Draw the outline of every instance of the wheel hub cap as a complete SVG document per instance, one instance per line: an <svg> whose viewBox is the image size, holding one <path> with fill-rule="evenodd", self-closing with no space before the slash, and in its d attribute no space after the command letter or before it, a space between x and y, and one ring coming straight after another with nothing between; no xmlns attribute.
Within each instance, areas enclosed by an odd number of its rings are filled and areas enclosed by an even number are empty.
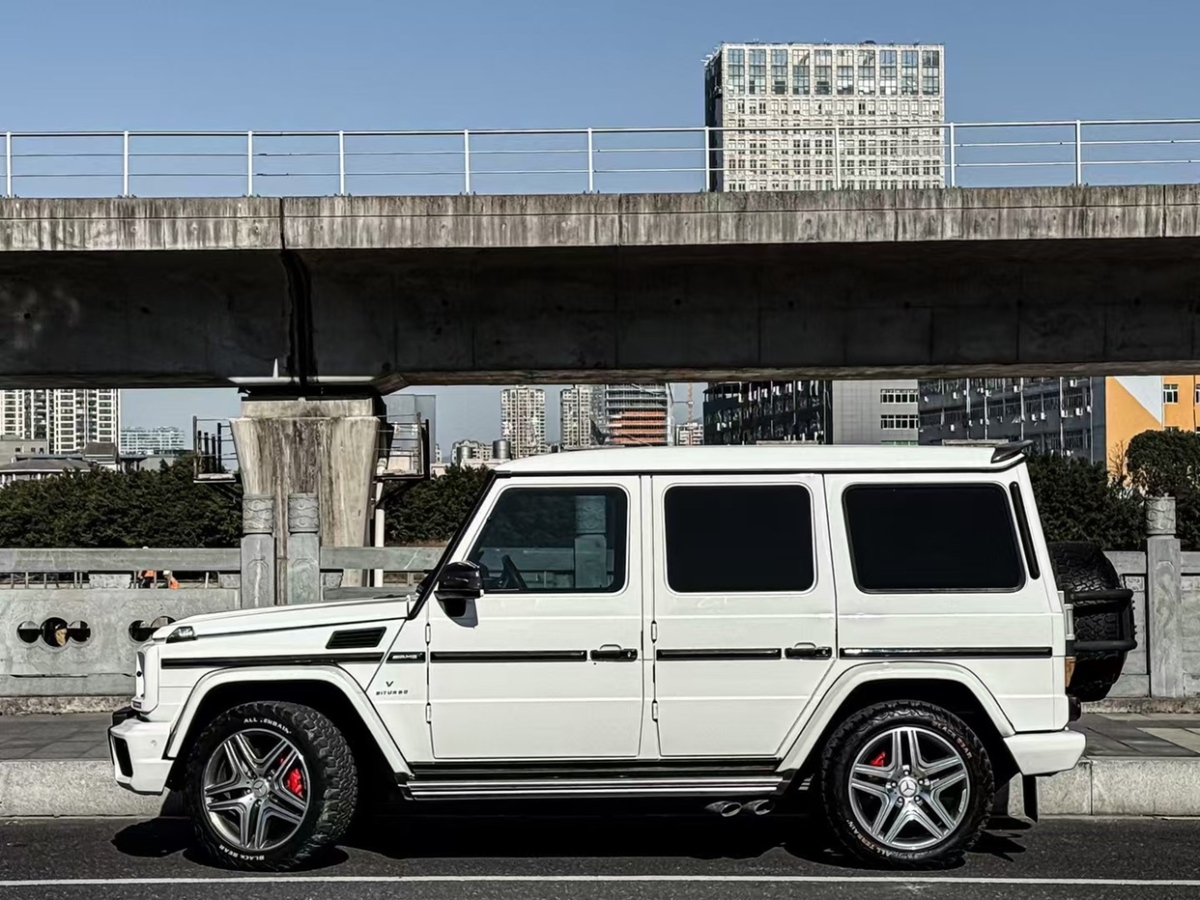
<svg viewBox="0 0 1200 900"><path fill-rule="evenodd" d="M309 783L305 759L294 744L274 731L259 728L236 732L219 745L206 764L202 779L204 809L208 823L223 840L238 850L260 852L272 850L284 844L294 836L304 820L309 808L309 800L302 786Z"/></svg>
<svg viewBox="0 0 1200 900"><path fill-rule="evenodd" d="M854 760L847 785L851 809L858 824L875 841L891 849L911 851L928 849L942 843L953 835L966 817L970 806L970 780L965 760L953 744L937 732L918 726L902 726L886 730L867 740Z"/></svg>

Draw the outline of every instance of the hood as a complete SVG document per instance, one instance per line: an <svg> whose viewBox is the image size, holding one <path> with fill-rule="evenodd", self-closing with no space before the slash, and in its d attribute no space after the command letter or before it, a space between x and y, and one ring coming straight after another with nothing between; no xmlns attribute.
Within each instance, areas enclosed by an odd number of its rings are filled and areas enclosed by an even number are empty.
<svg viewBox="0 0 1200 900"><path fill-rule="evenodd" d="M194 629L197 637L312 627L334 626L351 623L390 620L406 617L413 594L390 593L378 598L291 606L280 606L196 615L182 619L159 629L152 636L153 641L164 641L178 626L187 625Z"/></svg>

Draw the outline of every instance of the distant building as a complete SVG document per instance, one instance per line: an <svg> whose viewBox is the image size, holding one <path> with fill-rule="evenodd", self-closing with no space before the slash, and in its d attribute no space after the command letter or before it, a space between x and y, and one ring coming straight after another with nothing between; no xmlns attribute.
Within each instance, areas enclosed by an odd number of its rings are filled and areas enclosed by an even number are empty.
<svg viewBox="0 0 1200 900"><path fill-rule="evenodd" d="M493 448L491 443L470 439L458 440L452 445L450 463L452 465L462 466L489 461L493 458Z"/></svg>
<svg viewBox="0 0 1200 900"><path fill-rule="evenodd" d="M597 411L602 408L604 390L602 386L590 384L577 384L565 388L560 392L561 442L563 449L571 450L594 446L598 443L601 429L597 419Z"/></svg>
<svg viewBox="0 0 1200 900"><path fill-rule="evenodd" d="M705 123L710 129L710 190L764 191L943 187L944 49L941 45L869 44L723 43L705 61Z"/></svg>
<svg viewBox="0 0 1200 900"><path fill-rule="evenodd" d="M5 464L21 458L39 456L45 456L49 454L49 442L45 440L35 440L19 437L0 437L0 464Z"/></svg>
<svg viewBox="0 0 1200 900"><path fill-rule="evenodd" d="M603 402L603 435L605 443L620 445L665 445L669 443L671 398L666 385L620 384L604 385Z"/></svg>
<svg viewBox="0 0 1200 900"><path fill-rule="evenodd" d="M62 455L79 453L88 442L119 443L121 413L120 392L115 389L38 389L34 390L0 390L0 437L24 438L47 443L51 454Z"/></svg>
<svg viewBox="0 0 1200 900"><path fill-rule="evenodd" d="M694 421L677 426L675 432L675 444L678 446L701 446L704 442L704 426L702 422Z"/></svg>
<svg viewBox="0 0 1200 900"><path fill-rule="evenodd" d="M120 435L120 451L122 455L167 455L183 453L186 449L185 434L182 429L172 426L161 426L152 428L136 427L122 428Z"/></svg>
<svg viewBox="0 0 1200 900"><path fill-rule="evenodd" d="M504 389L501 398L501 425L502 437L511 442L513 459L518 459L542 453L546 450L545 425L545 393L544 389L527 386L516 386Z"/></svg>
<svg viewBox="0 0 1200 900"><path fill-rule="evenodd" d="M1105 463L1114 475L1123 471L1126 450L1132 438L1143 431L1170 429L1200 432L1200 377L1189 375L1154 376L955 379L932 379L920 381L920 443L939 444L966 441L1033 441L1034 450Z"/></svg>
<svg viewBox="0 0 1200 900"><path fill-rule="evenodd" d="M862 444L909 445L918 443L918 396L915 380L891 380L837 381L816 380L714 383L706 388L704 403L704 443L709 444L749 444L770 441L808 441L830 444Z"/></svg>

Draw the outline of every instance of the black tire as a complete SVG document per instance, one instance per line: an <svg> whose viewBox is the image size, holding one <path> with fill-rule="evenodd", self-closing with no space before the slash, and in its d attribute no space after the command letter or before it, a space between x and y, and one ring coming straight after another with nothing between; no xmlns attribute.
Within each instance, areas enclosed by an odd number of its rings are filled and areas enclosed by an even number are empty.
<svg viewBox="0 0 1200 900"><path fill-rule="evenodd" d="M956 715L927 702L899 700L872 705L852 715L836 729L823 750L817 777L822 809L837 841L851 855L868 866L898 869L919 869L942 868L955 864L977 841L991 814L995 793L993 769L984 745L974 731ZM954 749L962 760L970 792L963 804L964 811L960 822L935 845L922 849L897 849L875 839L860 822L851 803L850 775L857 756L890 730L900 726L914 726L941 737Z"/></svg>
<svg viewBox="0 0 1200 900"><path fill-rule="evenodd" d="M226 867L248 871L279 872L302 866L322 849L337 842L349 827L357 807L358 775L351 750L340 730L323 714L307 706L283 702L256 702L237 706L216 717L197 739L189 755L184 797L199 843L212 859ZM204 773L209 760L229 737L247 728L272 733L291 742L301 755L308 772L308 807L297 830L285 843L264 852L245 850L229 842L210 824L204 801Z"/></svg>
<svg viewBox="0 0 1200 900"><path fill-rule="evenodd" d="M1060 589L1078 592L1118 589L1123 587L1115 568L1098 543L1081 541L1052 542L1048 545L1057 584Z"/></svg>
<svg viewBox="0 0 1200 900"><path fill-rule="evenodd" d="M1131 603L1115 606L1110 599L1097 600L1087 597L1088 592L1125 590L1120 577L1100 546L1091 542L1055 542L1048 545L1058 587L1066 593L1074 607L1075 635L1077 644L1094 641L1112 641L1136 638ZM1121 675L1127 655L1126 651L1086 651L1081 646L1077 650L1076 668L1068 692L1084 703L1103 700Z"/></svg>

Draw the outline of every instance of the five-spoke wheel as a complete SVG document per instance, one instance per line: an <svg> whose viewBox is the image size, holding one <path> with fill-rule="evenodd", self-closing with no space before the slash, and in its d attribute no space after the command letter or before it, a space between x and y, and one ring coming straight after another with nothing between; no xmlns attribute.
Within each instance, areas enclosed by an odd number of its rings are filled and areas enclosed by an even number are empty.
<svg viewBox="0 0 1200 900"><path fill-rule="evenodd" d="M193 746L189 760L186 797L199 840L212 855L234 867L264 871L281 871L302 864L323 847L337 841L349 826L357 800L357 773L351 751L339 729L325 715L309 707L282 701L241 704L213 719Z"/></svg>
<svg viewBox="0 0 1200 900"><path fill-rule="evenodd" d="M204 803L209 823L231 844L244 851L268 851L284 843L295 834L303 822L309 805L306 787L309 783L307 767L298 749L287 739L265 729L253 728L236 732L224 741L210 758L204 772Z"/></svg>
<svg viewBox="0 0 1200 900"><path fill-rule="evenodd" d="M992 804L994 789L992 768L985 749L977 734L958 717L932 704L913 701L893 701L866 708L841 724L825 747L821 762L820 789L825 812L839 842L856 857L870 863L897 866L930 866L950 863L979 837Z"/></svg>

